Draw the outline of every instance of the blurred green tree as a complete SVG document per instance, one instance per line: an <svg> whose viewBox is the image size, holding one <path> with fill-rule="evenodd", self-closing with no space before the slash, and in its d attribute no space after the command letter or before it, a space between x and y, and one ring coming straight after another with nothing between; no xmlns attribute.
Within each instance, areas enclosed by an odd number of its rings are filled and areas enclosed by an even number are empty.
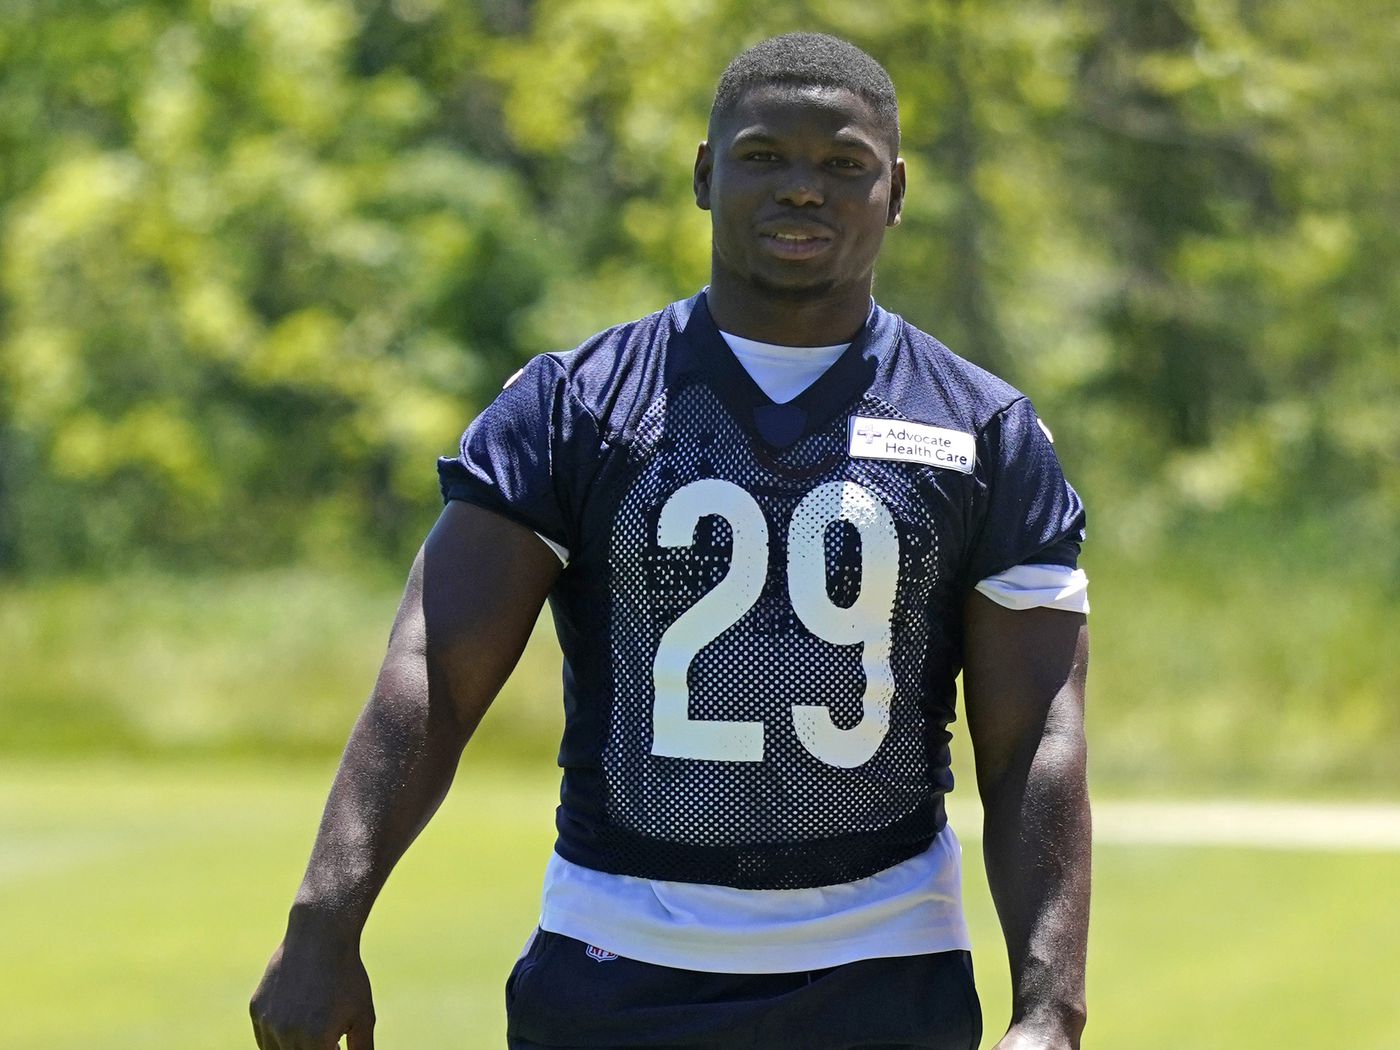
<svg viewBox="0 0 1400 1050"><path fill-rule="evenodd" d="M877 7L787 0L757 10L733 0L477 0L178 0L78 5L51 0L11 0L0 22L0 569L27 572L129 564L266 564L310 555L403 559L432 515L431 461L520 360L693 291L708 272L706 217L690 203L689 172L718 70L736 50L770 33L809 27L850 37L886 62L900 88L912 188L904 226L892 236L877 281L883 302L1034 393L1097 507L1097 537L1138 546L1184 518L1247 506L1268 517L1328 511L1374 566L1399 577L1392 538L1400 525L1400 298L1390 277L1400 252L1394 172L1400 159L1400 25L1374 0L1341 20L1319 6L1204 0L1056 3L1049 0L900 0Z"/></svg>
<svg viewBox="0 0 1400 1050"><path fill-rule="evenodd" d="M537 298L553 254L518 177L476 143L460 108L484 107L473 71L480 36L472 10L310 0L115 5L75 15L58 4L26 4L4 21L3 140L20 163L8 170L4 216L3 346L0 350L4 512L0 556L12 568L111 566L138 557L181 565L278 561L331 547L401 556L422 531L424 479L467 415L519 355L515 316Z"/></svg>

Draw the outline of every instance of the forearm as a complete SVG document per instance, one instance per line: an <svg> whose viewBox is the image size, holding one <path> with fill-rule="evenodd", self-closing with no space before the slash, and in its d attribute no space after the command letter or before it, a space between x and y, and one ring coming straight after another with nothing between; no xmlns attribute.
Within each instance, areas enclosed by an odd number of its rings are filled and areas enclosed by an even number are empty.
<svg viewBox="0 0 1400 1050"><path fill-rule="evenodd" d="M291 911L286 936L273 955L249 1006L259 1047L302 1048L332 1046L345 1034L350 1048L372 1046L374 1015L369 979L359 953L359 937L370 911L393 867L436 810L450 787L463 748L519 657L545 598L560 570L559 561L529 530L479 508L454 502L444 509L413 565L374 691L352 732L328 799L305 875Z"/></svg>
<svg viewBox="0 0 1400 1050"><path fill-rule="evenodd" d="M1085 775L1085 747L1081 724L1075 719L1071 725L1044 733L1033 752L981 786L985 814L984 853L989 884L1003 929L1011 968L1013 999L1012 1025L1045 1040L1037 1045L1078 1048L1086 1014L1084 981L1090 893L1091 823Z"/></svg>
<svg viewBox="0 0 1400 1050"><path fill-rule="evenodd" d="M288 1049L333 1046L346 1034L348 1048L372 1046L374 1011L368 975L360 956L360 935L372 905L398 858L429 819L447 791L467 733L461 719L431 702L426 665L421 645L420 618L408 604L416 589L411 581L389 651L373 695L354 727L328 800L307 871L292 908L285 937L273 955L249 1006L259 1047Z"/></svg>
<svg viewBox="0 0 1400 1050"><path fill-rule="evenodd" d="M424 578L424 551L415 560L371 697L353 728L325 808L305 875L295 898L289 923L289 937L304 931L342 941L356 941L372 906L397 861L430 819L450 788L461 753L496 690L476 676L442 670L445 662L450 668L454 650L480 647L454 640L451 632L436 631L444 640L430 647Z"/></svg>
<svg viewBox="0 0 1400 1050"><path fill-rule="evenodd" d="M377 690L355 724L328 799L307 869L293 904L288 934L311 929L356 941L374 902L397 861L437 809L450 786L467 735L452 720L434 712L424 689L385 695Z"/></svg>

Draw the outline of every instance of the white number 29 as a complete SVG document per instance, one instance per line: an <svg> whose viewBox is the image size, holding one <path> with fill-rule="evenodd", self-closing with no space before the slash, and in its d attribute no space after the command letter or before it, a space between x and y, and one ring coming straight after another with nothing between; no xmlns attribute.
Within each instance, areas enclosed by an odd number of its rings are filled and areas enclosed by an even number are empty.
<svg viewBox="0 0 1400 1050"><path fill-rule="evenodd" d="M898 577L899 543L894 521L884 504L863 486L848 481L826 483L810 491L795 509L788 529L787 576L792 609L811 633L837 646L863 643L862 664L866 683L861 720L848 730L837 727L824 704L793 704L791 709L795 732L810 754L831 765L853 769L872 758L888 731L894 686L890 665L891 621ZM706 478L681 487L663 506L658 525L658 543L671 548L693 544L695 526L706 516L720 516L729 523L733 537L730 567L718 584L678 617L662 635L654 664L653 755L724 761L762 761L764 746L763 722L689 718L688 671L698 653L741 619L760 597L767 570L769 534L764 515L750 493L730 482ZM828 528L836 522L848 522L860 533L862 572L858 597L848 609L831 602L826 583L825 539Z"/></svg>

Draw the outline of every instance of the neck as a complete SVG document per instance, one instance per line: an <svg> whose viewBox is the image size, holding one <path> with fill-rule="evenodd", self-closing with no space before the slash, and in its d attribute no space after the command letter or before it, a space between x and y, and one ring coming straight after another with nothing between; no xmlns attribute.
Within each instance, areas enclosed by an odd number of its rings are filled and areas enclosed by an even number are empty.
<svg viewBox="0 0 1400 1050"><path fill-rule="evenodd" d="M777 294L727 280L717 271L707 293L707 304L711 315L719 329L731 334L761 342L791 346L826 346L852 341L863 327L869 314L871 289L870 282L847 288L838 288L811 300L784 298Z"/></svg>

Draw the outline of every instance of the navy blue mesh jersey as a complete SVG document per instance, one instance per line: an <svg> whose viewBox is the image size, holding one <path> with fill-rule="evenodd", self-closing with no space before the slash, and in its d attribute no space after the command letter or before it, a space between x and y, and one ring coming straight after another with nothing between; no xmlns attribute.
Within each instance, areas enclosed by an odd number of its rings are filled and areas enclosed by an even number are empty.
<svg viewBox="0 0 1400 1050"><path fill-rule="evenodd" d="M470 501L523 524L570 552L550 599L564 658L563 778L556 850L567 860L598 870L641 877L762 889L830 885L868 876L925 849L944 823L943 794L952 787L948 744L961 658L961 609L976 582L1024 562L1076 564L1084 518L1081 501L1065 480L1047 435L1023 395L892 314L875 307L855 341L815 383L791 402L775 405L757 387L717 331L702 294L600 334L573 351L535 357L465 432L459 457L438 463L444 498Z"/></svg>

